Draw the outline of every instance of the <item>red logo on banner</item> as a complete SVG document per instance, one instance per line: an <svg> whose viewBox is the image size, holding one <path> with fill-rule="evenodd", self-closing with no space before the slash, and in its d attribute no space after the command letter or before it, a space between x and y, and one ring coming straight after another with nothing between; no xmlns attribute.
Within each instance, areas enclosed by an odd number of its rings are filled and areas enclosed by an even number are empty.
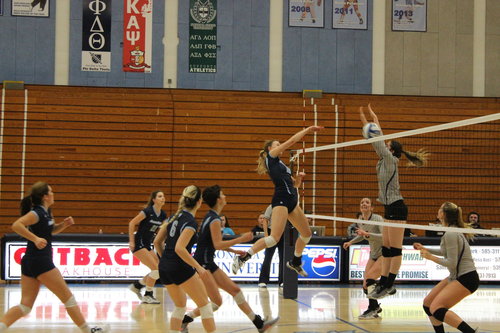
<svg viewBox="0 0 500 333"><path fill-rule="evenodd" d="M124 0L124 31L123 54L123 70L127 72L151 72L152 33L152 0Z"/></svg>

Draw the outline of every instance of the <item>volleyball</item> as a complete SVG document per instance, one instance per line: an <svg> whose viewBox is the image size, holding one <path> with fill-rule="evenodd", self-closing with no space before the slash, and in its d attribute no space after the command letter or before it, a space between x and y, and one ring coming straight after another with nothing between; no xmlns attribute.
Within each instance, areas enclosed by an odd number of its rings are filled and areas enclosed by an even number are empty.
<svg viewBox="0 0 500 333"><path fill-rule="evenodd" d="M380 130L377 124L373 123L368 123L364 125L362 130L362 134L365 139L368 139L373 137L380 136Z"/></svg>

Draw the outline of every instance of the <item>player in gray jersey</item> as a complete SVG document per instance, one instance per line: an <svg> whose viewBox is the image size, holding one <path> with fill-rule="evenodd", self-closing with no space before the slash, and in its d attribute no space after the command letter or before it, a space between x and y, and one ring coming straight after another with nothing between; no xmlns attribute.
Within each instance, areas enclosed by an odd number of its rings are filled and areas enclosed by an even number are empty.
<svg viewBox="0 0 500 333"><path fill-rule="evenodd" d="M364 293L367 295L375 288L376 280L380 277L382 260L380 258L382 254L382 226L366 224L360 224L358 229L356 230L357 236L351 240L343 244L343 248L347 250L352 245L360 242L364 240L368 241L370 248L370 257L366 265L364 273L363 288ZM360 209L361 215L358 219L383 222L382 216L373 213L373 208L371 199L367 198L363 198L360 203ZM374 319L379 317L378 315L382 310L377 300L368 296L369 302L368 309L357 318L362 319Z"/></svg>
<svg viewBox="0 0 500 333"><path fill-rule="evenodd" d="M478 328L474 329L465 322L454 312L449 309L477 290L479 286L479 277L472 256L470 247L467 238L471 239L473 234L466 234L455 232L445 232L441 239L440 250L429 249L418 243L413 244L414 248L420 250L422 257L445 267L449 270L450 275L437 284L425 298L423 304L424 310L429 317L434 329L438 333L444 333L443 321L444 322L464 333L470 333L479 332ZM454 203L446 202L439 208L438 217L443 226L462 228L466 228L462 218L462 209Z"/></svg>
<svg viewBox="0 0 500 333"><path fill-rule="evenodd" d="M380 158L376 167L379 193L378 196L378 201L384 205L384 219L389 222L396 223L406 223L408 211L400 191L398 163L403 153L409 161L409 166L415 166L420 167L426 164L428 153L422 149L415 153L404 150L402 145L398 141L392 140L386 144L382 141L373 142L372 144L375 151ZM404 234L404 228L387 227L383 228L382 267L381 278L373 292L369 294L371 298L379 299L395 293L394 282L400 268L402 260L402 245ZM372 109L370 104L368 104L368 109L373 122L378 126L382 135L382 130L377 116ZM359 109L361 121L364 127L368 122L363 111L363 106Z"/></svg>

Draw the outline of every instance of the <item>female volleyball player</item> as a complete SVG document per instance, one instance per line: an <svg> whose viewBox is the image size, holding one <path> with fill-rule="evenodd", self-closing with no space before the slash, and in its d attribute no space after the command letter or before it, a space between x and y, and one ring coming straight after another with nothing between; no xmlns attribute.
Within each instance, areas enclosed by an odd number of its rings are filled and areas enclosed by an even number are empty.
<svg viewBox="0 0 500 333"><path fill-rule="evenodd" d="M478 332L478 329L474 330L454 312L449 309L477 290L479 285L479 278L471 253L467 238L472 238L472 234L466 234L455 232L445 232L441 239L440 248L439 250L428 249L418 242L413 244L415 249L420 250L422 257L429 260L446 267L449 271L450 275L437 284L425 298L423 303L423 307L437 333L444 333L443 321L444 322L464 333L469 333ZM462 211L460 207L453 203L445 201L438 211L438 218L444 226L462 228L466 228L462 218ZM435 255L443 257L441 258L435 256Z"/></svg>
<svg viewBox="0 0 500 333"><path fill-rule="evenodd" d="M134 256L150 269L150 273L145 276L140 280L135 282L129 286L129 289L135 293L143 303L150 304L159 304L160 302L154 297L153 292L154 286L156 281L159 277L158 266L159 260L152 248L152 241L158 229L166 219L166 213L161 209L165 202L164 192L156 191L151 193L150 199L143 210L129 222L129 247ZM143 297L140 290L146 286L146 291ZM138 226L137 233L133 234Z"/></svg>
<svg viewBox="0 0 500 333"><path fill-rule="evenodd" d="M299 232L299 237L295 244L294 258L290 261L286 263L287 267L294 270L299 274L303 276L308 276L302 267L302 252L312 235L307 218L298 204L298 192L296 187L301 182L302 178L305 174L299 174L298 179L294 179L291 175L291 171L279 158L285 150L289 148L303 138L306 134L319 131L324 127L318 126L311 126L298 132L282 144L276 140L270 140L265 142L263 149L259 155L257 171L260 175L268 173L275 186L275 190L272 200L272 213L273 221L271 229L271 235L260 239L251 247L245 255L241 256L235 256L232 267L233 272L235 275L248 259L254 254L266 248L275 246L282 235L288 219Z"/></svg>
<svg viewBox="0 0 500 333"><path fill-rule="evenodd" d="M347 250L352 244L356 244L363 240L367 240L369 242L370 250L370 257L366 265L364 273L363 288L364 293L367 295L375 288L376 281L380 276L382 259L379 260L382 254L382 227L377 225L364 224L360 224L356 232L358 235L353 240L343 243L343 248ZM383 222L383 218L379 214L374 214L371 199L367 198L363 198L360 203L360 209L361 215L358 219ZM374 299L368 296L369 302L368 309L357 318L362 319L371 319L378 318L378 315L382 310L379 303Z"/></svg>
<svg viewBox="0 0 500 333"><path fill-rule="evenodd" d="M54 194L51 187L46 182L37 182L31 188L30 195L21 200L21 212L22 216L13 223L12 230L28 240L26 252L21 261L21 285L22 295L20 304L9 309L0 321L0 332L4 331L16 321L29 313L37 297L42 284L55 294L63 303L69 316L82 332L89 333L100 333L108 331L102 327L89 327L82 314L73 295L64 280L59 270L55 267L52 257L52 235L59 233L75 223L72 217L67 217L60 223L55 223L50 207L54 202Z"/></svg>
<svg viewBox="0 0 500 333"><path fill-rule="evenodd" d="M253 237L252 233L248 232L237 238L224 241L221 234L221 219L219 215L226 204L226 197L221 189L217 184L206 188L203 192L202 196L204 201L210 208L204 219L200 228L197 246L194 257L207 271L207 274L202 278L212 303L213 309L216 310L222 305L222 298L218 288L220 288L230 294L238 306L253 323L259 332L264 332L277 322L279 317L265 322L260 316L255 314L246 300L241 290L237 284L229 278L225 272L220 269L214 261L215 251L227 249L231 246L244 242L252 241ZM187 324L193 321L193 318L199 315L199 310L195 309L185 316L183 322L183 332L187 326Z"/></svg>
<svg viewBox="0 0 500 333"><path fill-rule="evenodd" d="M191 249L195 242L198 227L195 216L202 203L201 190L196 186L192 185L185 188L180 198L177 212L164 224L160 228L154 240L154 245L157 252L162 254L159 264L160 279L166 288L176 307L171 315L170 328L171 332L179 332L185 312L187 293L200 309L203 326L207 332L215 332L216 327L213 318L213 311L204 285L201 278L205 278L207 272L191 255Z"/></svg>
<svg viewBox="0 0 500 333"><path fill-rule="evenodd" d="M378 199L384 206L384 216L385 220L395 223L406 223L408 211L400 191L398 165L399 159L403 153L412 165L419 167L424 166L427 159L427 153L422 149L415 153L403 150L403 146L397 141L393 140L386 143L380 141L371 143L380 159L376 165L379 192ZM394 282L401 265L402 257L402 245L404 233L404 228L386 227L383 228L382 267L381 277L375 288L369 296L376 299L380 299L388 294L395 294ZM379 121L370 104L368 104L368 110L373 120L382 131ZM363 111L363 106L359 110L361 120L364 126L367 122L366 118Z"/></svg>

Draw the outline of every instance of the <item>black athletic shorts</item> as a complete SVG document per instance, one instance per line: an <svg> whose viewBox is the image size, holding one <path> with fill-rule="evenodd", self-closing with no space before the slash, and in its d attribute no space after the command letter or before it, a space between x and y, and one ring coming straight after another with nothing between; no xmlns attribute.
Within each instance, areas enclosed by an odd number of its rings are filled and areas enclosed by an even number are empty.
<svg viewBox="0 0 500 333"><path fill-rule="evenodd" d="M287 207L288 211L288 213L291 213L296 207L298 203L298 198L296 190L294 194L284 193L283 194L279 193L275 193L272 199L272 206L273 208L277 206L283 206Z"/></svg>
<svg viewBox="0 0 500 333"><path fill-rule="evenodd" d="M163 265L159 266L159 270L160 280L163 285L168 285L173 284L180 285L190 279L196 272L194 268L186 264L171 263L167 263L167 267L163 267Z"/></svg>
<svg viewBox="0 0 500 333"><path fill-rule="evenodd" d="M207 270L208 270L212 273L213 273L219 269L218 265L213 262L210 262L206 263L200 263L201 266Z"/></svg>
<svg viewBox="0 0 500 333"><path fill-rule="evenodd" d="M37 278L38 276L55 268L52 257L46 256L28 257L24 256L21 261L21 271L23 275L33 278Z"/></svg>
<svg viewBox="0 0 500 333"><path fill-rule="evenodd" d="M388 205L384 205L384 218L387 220L406 221L408 216L408 209L403 200L398 200Z"/></svg>
<svg viewBox="0 0 500 333"><path fill-rule="evenodd" d="M457 278L458 283L459 282L472 293L473 293L478 289L480 280L477 271L472 271L470 272L462 275Z"/></svg>
<svg viewBox="0 0 500 333"><path fill-rule="evenodd" d="M135 239L134 242L134 249L133 253L134 253L144 248L148 250L148 252L152 250L151 243L151 241L147 242L146 242L142 239Z"/></svg>

